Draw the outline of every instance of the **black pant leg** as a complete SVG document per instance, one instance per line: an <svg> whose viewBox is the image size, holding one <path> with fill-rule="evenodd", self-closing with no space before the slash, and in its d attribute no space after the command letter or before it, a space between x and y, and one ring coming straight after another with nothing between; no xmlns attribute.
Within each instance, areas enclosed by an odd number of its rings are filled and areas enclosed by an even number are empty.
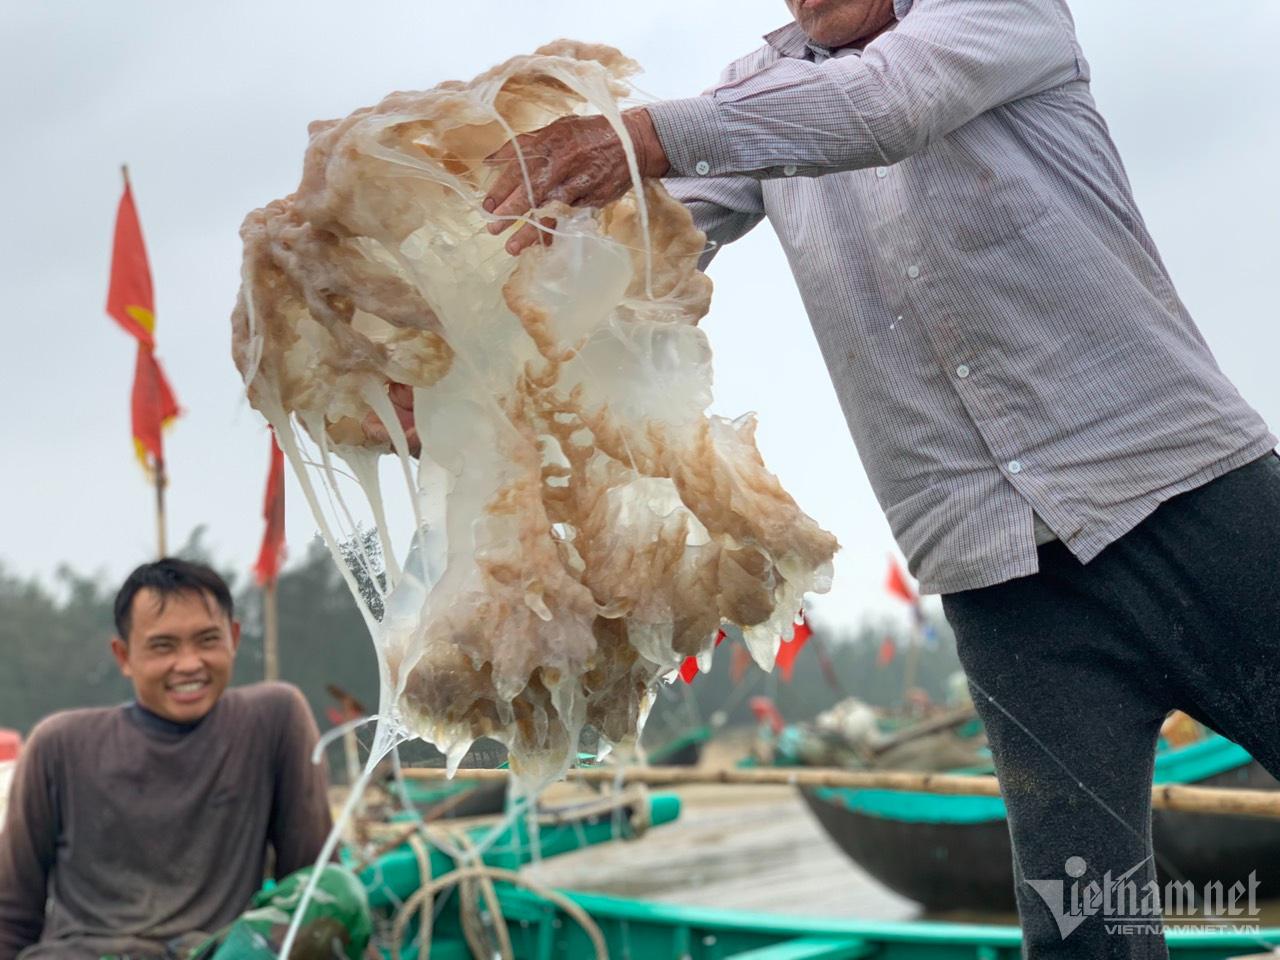
<svg viewBox="0 0 1280 960"><path fill-rule="evenodd" d="M1009 816L1025 956L1037 960L1053 958L1166 958L1158 913L1144 932L1110 932L1107 918L1097 913L1074 922L1071 916L1070 889L1131 872L1136 882L1155 880L1150 837L1150 789L1156 737L1167 708L1143 673L1144 660L1127 619L1117 613L1108 597L1093 590L1088 576L1059 543L1041 549L1042 573L984 589L949 595L942 599L979 712L986 727Z"/></svg>
<svg viewBox="0 0 1280 960"><path fill-rule="evenodd" d="M1128 568L1141 571L1143 596L1136 598L1135 615L1160 626L1154 641L1159 645L1163 671L1179 706L1246 748L1273 776L1280 777L1280 459L1273 454L1163 504L1149 519L1110 549L1121 555Z"/></svg>

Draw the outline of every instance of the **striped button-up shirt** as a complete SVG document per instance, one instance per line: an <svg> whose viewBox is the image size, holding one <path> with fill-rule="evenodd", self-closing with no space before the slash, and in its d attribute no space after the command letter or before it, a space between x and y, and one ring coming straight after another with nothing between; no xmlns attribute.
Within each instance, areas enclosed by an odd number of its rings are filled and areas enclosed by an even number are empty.
<svg viewBox="0 0 1280 960"><path fill-rule="evenodd" d="M809 43L795 23L769 35L765 46L729 66L718 86L702 96L649 106L672 167L669 189L688 204L713 246L731 242L767 216L783 245L869 479L922 592L944 593L980 587L1037 572L1037 542L1056 536L1085 563L1169 498L1265 454L1278 442L1221 371L1176 293L1135 204L1120 159L1090 93L1088 69L1063 0L896 0L897 23L862 49L826 50Z"/></svg>

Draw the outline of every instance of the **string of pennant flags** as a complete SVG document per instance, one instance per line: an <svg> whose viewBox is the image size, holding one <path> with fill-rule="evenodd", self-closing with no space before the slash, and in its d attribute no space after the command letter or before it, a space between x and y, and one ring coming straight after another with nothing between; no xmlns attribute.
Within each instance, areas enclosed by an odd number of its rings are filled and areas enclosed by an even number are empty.
<svg viewBox="0 0 1280 960"><path fill-rule="evenodd" d="M894 556L890 555L885 587L888 593L908 604L912 618L913 628L918 634L923 648L931 650L938 647L936 628L925 617L918 592ZM775 661L784 682L792 681L797 654L814 635L805 611L801 610L798 614L792 636L780 644ZM730 672L731 680L735 685L740 682L752 662L750 654L742 644L734 644ZM899 647L893 636L885 635L877 652L877 666L886 667L896 659ZM696 656L684 659L678 674L687 683L691 683L700 671ZM829 659L819 651L819 664L828 683L834 687L840 686ZM727 636L721 628L715 636L714 646L718 648Z"/></svg>

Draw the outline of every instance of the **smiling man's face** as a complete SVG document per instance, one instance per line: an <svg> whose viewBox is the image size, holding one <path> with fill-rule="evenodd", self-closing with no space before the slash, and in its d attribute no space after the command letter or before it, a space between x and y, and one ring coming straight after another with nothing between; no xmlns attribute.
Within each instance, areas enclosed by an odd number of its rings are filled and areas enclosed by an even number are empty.
<svg viewBox="0 0 1280 960"><path fill-rule="evenodd" d="M200 591L181 591L162 597L150 588L142 588L133 598L127 639L113 638L112 650L124 676L132 681L138 702L153 713L177 723L193 723L203 718L212 708L229 683L240 636L239 624L231 620L211 595Z"/></svg>
<svg viewBox="0 0 1280 960"><path fill-rule="evenodd" d="M873 38L894 21L893 0L787 0L787 4L800 27L811 41L833 49L849 46Z"/></svg>

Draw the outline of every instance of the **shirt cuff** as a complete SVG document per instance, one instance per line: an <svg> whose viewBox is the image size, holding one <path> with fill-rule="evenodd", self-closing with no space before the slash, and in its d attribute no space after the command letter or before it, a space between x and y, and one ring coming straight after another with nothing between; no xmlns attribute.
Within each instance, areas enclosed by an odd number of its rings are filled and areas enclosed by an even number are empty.
<svg viewBox="0 0 1280 960"><path fill-rule="evenodd" d="M715 176L735 173L732 162L730 142L720 117L717 103L711 95L663 101L646 105L670 166L669 176Z"/></svg>

